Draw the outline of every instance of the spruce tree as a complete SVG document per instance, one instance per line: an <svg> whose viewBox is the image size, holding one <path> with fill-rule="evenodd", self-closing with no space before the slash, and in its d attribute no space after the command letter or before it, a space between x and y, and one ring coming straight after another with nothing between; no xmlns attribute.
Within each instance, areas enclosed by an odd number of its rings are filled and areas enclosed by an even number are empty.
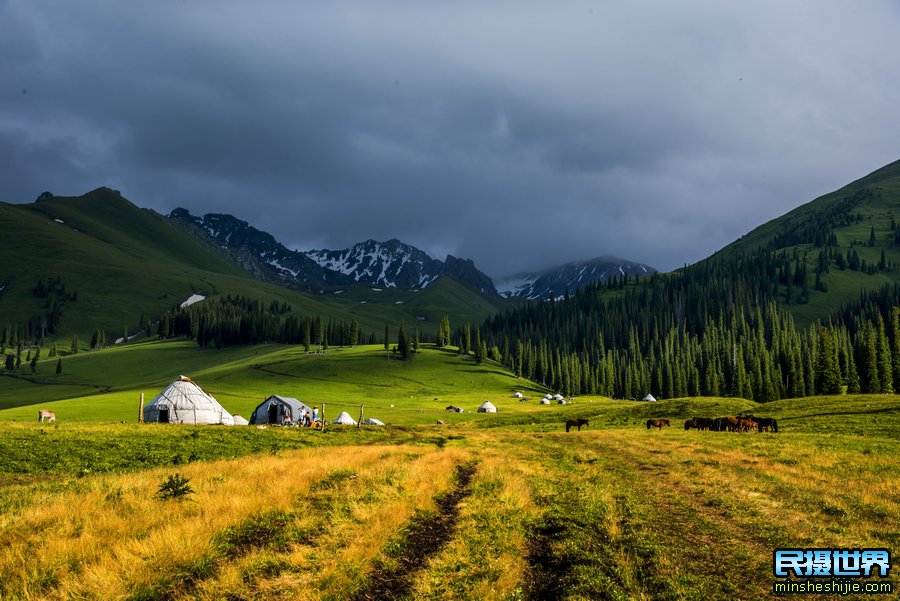
<svg viewBox="0 0 900 601"><path fill-rule="evenodd" d="M349 337L349 344L351 347L357 345L359 340L360 330L359 324L357 320L353 319L350 324Z"/></svg>
<svg viewBox="0 0 900 601"><path fill-rule="evenodd" d="M384 349L387 350L389 349L389 326L385 325L384 340Z"/></svg>
<svg viewBox="0 0 900 601"><path fill-rule="evenodd" d="M62 372L62 367L61 358L59 358L57 363L55 373L57 374L61 374Z"/></svg>

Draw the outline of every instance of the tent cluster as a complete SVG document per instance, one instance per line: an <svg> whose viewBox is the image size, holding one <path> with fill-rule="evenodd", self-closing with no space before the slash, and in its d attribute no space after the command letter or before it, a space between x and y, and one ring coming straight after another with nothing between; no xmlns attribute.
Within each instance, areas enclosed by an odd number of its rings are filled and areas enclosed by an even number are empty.
<svg viewBox="0 0 900 601"><path fill-rule="evenodd" d="M318 418L318 407L311 408L306 404L294 398L277 395L271 395L256 407L248 420L239 415L232 415L211 395L202 390L196 383L186 376L180 376L142 409L143 422L152 423L167 423L201 425L314 425ZM345 411L330 423L338 425L356 425L356 421ZM362 422L367 425L384 426L383 422L372 417Z"/></svg>

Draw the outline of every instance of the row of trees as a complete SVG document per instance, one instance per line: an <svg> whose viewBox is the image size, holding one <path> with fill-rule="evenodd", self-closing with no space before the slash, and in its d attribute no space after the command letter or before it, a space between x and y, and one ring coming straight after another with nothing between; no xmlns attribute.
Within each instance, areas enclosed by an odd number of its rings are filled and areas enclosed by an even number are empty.
<svg viewBox="0 0 900 601"><path fill-rule="evenodd" d="M900 389L900 289L892 285L867 296L804 332L798 332L790 315L779 306L783 286L791 286L795 270L788 255L755 253L725 261L711 261L665 277L654 277L612 298L601 284L585 287L568 299L535 303L496 315L474 331L486 348L497 348L501 361L516 373L568 394L593 393L633 399L648 392L664 398L695 395L738 396L762 401L839 391L886 392ZM456 333L463 348L470 335L465 327Z"/></svg>

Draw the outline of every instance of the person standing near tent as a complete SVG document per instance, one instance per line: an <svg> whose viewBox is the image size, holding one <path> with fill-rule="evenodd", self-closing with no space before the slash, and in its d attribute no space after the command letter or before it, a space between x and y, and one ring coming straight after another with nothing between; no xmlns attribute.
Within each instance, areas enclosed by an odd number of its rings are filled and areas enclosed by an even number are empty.
<svg viewBox="0 0 900 601"><path fill-rule="evenodd" d="M319 410L317 405L313 407L312 421L313 423L319 421Z"/></svg>
<svg viewBox="0 0 900 601"><path fill-rule="evenodd" d="M302 424L306 427L310 427L311 425L311 417L309 412L307 408L304 407L302 415Z"/></svg>

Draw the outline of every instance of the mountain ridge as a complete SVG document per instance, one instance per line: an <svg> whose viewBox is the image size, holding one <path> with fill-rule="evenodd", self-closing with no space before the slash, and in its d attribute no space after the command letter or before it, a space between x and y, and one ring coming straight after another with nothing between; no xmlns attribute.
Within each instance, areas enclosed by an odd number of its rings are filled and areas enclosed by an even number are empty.
<svg viewBox="0 0 900 601"><path fill-rule="evenodd" d="M423 288L445 275L451 275L481 292L496 298L500 298L491 279L477 268L473 261L448 255L444 262L433 258L423 251L394 238L384 242L370 239L343 250L322 249L306 251L288 249L271 235L252 226L247 222L226 214L209 213L202 216L194 216L186 209L178 207L169 214L169 218L187 225L190 232L209 241L258 278L294 288L311 291L321 288L361 283L384 287Z"/></svg>

